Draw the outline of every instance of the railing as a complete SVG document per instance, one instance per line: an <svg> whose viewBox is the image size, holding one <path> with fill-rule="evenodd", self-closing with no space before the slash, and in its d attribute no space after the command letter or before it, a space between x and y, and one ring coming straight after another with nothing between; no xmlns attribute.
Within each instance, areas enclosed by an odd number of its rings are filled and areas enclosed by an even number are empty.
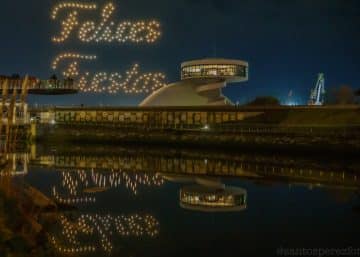
<svg viewBox="0 0 360 257"><path fill-rule="evenodd" d="M28 85L27 89L29 90L34 89L45 89L43 90L59 89L76 90L77 88L73 80L69 79L63 80L52 79L46 80L41 80L32 78L28 80ZM23 79L4 78L0 78L0 89L2 89L2 86L5 81L9 82L8 83L8 89L11 90L15 89L17 90L21 90L22 88Z"/></svg>
<svg viewBox="0 0 360 257"><path fill-rule="evenodd" d="M45 90L54 89L77 89L77 87L75 85L73 80L62 80L64 81L56 80L41 80L34 86L30 88L33 89L47 89Z"/></svg>

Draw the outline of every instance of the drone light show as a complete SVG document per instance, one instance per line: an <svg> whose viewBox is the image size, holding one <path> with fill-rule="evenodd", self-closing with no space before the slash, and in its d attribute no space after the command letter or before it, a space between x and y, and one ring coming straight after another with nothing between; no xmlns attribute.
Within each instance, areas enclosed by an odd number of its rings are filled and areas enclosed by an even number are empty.
<svg viewBox="0 0 360 257"><path fill-rule="evenodd" d="M121 21L116 23L112 18L116 9L115 4L111 2L104 5L102 9L95 3L69 2L60 2L55 5L52 10L51 15L52 20L60 23L60 32L56 35L52 37L52 41L57 45L63 44L73 36L83 44L95 43L98 44L103 43L107 44L111 43L122 44L151 44L159 40L161 34L160 27L160 23L154 20ZM139 64L133 64L126 72L108 72L104 71L91 73L80 68L80 62L97 60L98 56L94 54L83 54L79 52L64 52L57 55L52 62L51 68L55 71L59 71L63 77L75 79L78 83L78 87L82 92L105 93L113 94L120 93L132 94L149 93L166 85L165 80L165 75L160 72L141 72ZM98 16L97 17L98 22L94 21L83 21L81 14L91 12Z"/></svg>

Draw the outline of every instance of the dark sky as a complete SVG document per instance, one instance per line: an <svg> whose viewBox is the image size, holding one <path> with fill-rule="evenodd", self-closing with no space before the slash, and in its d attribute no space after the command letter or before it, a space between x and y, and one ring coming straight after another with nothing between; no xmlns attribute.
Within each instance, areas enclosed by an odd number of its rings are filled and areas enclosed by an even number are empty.
<svg viewBox="0 0 360 257"><path fill-rule="evenodd" d="M0 48L0 74L10 74L15 73L30 74L46 79L53 73L50 68L51 61L58 54L65 51L74 51L98 55L98 60L90 65L93 71L123 72L135 62L139 63L144 71L161 71L167 74L167 81L171 82L179 79L179 66L182 61L213 56L230 58L241 59L249 62L250 77L248 82L229 85L223 92L232 100L246 101L258 95L273 95L285 100L289 90L293 91L295 99L305 102L319 72L324 72L327 88L347 83L355 88L360 87L360 0L150 0L111 0L117 6L114 21L126 19L156 19L161 22L163 35L159 41L153 45L115 44L85 44L77 41L75 37L63 44L58 45L51 42L51 37L59 32L59 21L50 20L50 11L53 5L61 1L49 0L1 0L0 29L1 33ZM31 97L32 102L57 104L61 103L68 104L113 104L120 105L137 104L145 95L129 96L120 94L113 96L80 94L66 97ZM97 20L100 12L95 10L87 19ZM93 0L101 5L111 1Z"/></svg>

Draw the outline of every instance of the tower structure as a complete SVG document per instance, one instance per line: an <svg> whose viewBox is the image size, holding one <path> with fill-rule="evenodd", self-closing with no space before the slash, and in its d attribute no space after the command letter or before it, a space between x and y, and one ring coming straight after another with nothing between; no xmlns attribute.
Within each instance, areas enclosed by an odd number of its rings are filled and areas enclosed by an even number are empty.
<svg viewBox="0 0 360 257"><path fill-rule="evenodd" d="M308 104L309 105L317 105L319 106L324 104L325 86L325 81L324 74L319 72L318 77L315 87L311 90L310 97Z"/></svg>
<svg viewBox="0 0 360 257"><path fill-rule="evenodd" d="M243 82L248 80L248 63L244 61L238 60L214 58L183 62L181 65L181 81L170 84L161 88L154 92L141 102L139 106L219 106L232 105L231 101L222 94L222 90L228 83Z"/></svg>

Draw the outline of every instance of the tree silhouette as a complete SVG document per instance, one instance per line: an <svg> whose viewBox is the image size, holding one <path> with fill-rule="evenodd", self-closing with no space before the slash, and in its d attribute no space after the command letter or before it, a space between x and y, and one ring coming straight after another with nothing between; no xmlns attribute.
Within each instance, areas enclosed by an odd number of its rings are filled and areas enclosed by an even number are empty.
<svg viewBox="0 0 360 257"><path fill-rule="evenodd" d="M53 74L50 78L50 80L58 80L57 76L55 75L57 74Z"/></svg>
<svg viewBox="0 0 360 257"><path fill-rule="evenodd" d="M270 105L273 106L278 106L280 105L280 101L275 97L269 96L261 96L263 97L258 97L256 98L252 101L247 104L247 105L258 106Z"/></svg>
<svg viewBox="0 0 360 257"><path fill-rule="evenodd" d="M11 77L13 79L20 79L20 75L18 74L12 74Z"/></svg>

